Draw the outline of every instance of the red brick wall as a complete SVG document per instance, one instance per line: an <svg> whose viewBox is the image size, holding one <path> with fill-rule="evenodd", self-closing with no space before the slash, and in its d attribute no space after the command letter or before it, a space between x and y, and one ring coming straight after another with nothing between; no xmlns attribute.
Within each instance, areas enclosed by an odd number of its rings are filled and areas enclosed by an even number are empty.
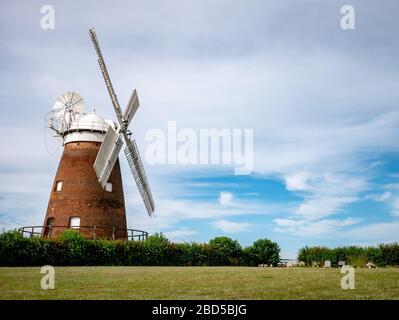
<svg viewBox="0 0 399 320"><path fill-rule="evenodd" d="M103 189L99 183L93 167L95 159L101 144L94 142L73 142L65 145L59 166L56 174L51 192L47 211L43 225L46 225L47 219L54 218L53 226L69 226L71 217L80 217L80 226L114 227L126 229L126 217L122 181L119 161L118 159L108 181L112 183L112 192L108 192ZM97 238L108 237L112 237L112 231L96 228L95 234ZM87 237L91 239L94 235L94 230L90 229L80 228L81 232ZM126 239L127 235L126 231L115 231L115 238L120 239ZM56 228L52 228L51 237L57 237L65 228ZM57 181L62 181L62 191L56 191L56 185Z"/></svg>

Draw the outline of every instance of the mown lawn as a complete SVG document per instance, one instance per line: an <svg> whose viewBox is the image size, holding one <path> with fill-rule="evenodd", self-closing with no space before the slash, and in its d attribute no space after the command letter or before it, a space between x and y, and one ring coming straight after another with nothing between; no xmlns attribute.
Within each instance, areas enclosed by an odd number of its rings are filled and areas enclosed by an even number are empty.
<svg viewBox="0 0 399 320"><path fill-rule="evenodd" d="M0 268L0 299L399 299L399 268L356 269L355 280L356 288L352 290L341 290L340 282L342 275L337 268L325 269L297 268L288 269L284 268L217 267L55 267L55 290L43 290L40 286L41 275L39 267L20 267L16 268Z"/></svg>

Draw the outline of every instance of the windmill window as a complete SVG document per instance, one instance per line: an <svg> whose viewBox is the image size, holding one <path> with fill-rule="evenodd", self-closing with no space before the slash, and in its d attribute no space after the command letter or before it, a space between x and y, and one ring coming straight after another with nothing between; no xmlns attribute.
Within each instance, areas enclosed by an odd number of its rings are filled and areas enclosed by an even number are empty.
<svg viewBox="0 0 399 320"><path fill-rule="evenodd" d="M80 218L78 217L74 217L70 218L70 228L75 229L79 229L80 225Z"/></svg>
<svg viewBox="0 0 399 320"><path fill-rule="evenodd" d="M62 181L57 181L56 184L56 190L57 192L61 191L62 187Z"/></svg>
<svg viewBox="0 0 399 320"><path fill-rule="evenodd" d="M113 186L111 182L107 182L105 188L107 192L112 192L112 190Z"/></svg>

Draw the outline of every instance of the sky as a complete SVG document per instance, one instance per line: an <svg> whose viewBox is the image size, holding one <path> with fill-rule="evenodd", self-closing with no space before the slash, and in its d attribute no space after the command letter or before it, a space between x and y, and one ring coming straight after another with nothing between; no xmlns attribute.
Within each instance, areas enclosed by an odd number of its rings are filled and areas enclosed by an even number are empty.
<svg viewBox="0 0 399 320"><path fill-rule="evenodd" d="M108 120L115 118L88 34L89 27L95 28L119 101L125 106L133 89L137 87L141 105L130 125L142 155L156 205L155 215L149 219L125 160L121 160L128 224L132 228L164 233L170 240L206 242L216 236L229 236L246 246L263 237L280 243L282 258L295 258L298 249L306 245L340 246L347 245L375 245L399 240L399 77L398 2L362 0L324 1L309 0L237 1L212 0L134 1L48 1L0 1L0 143L0 227L7 230L26 225L42 225L53 181L63 148L45 128L45 118L58 96L68 91L77 91L84 97L88 111L95 108L97 113ZM246 175L235 175L234 164L159 164L146 161L146 151L151 144L146 134L155 128L167 134L168 122L175 122L178 131L188 128L198 133L203 129L253 129L253 171ZM355 30L341 29L341 7L350 4L355 10ZM42 29L42 5L51 5L54 9L54 29Z"/></svg>

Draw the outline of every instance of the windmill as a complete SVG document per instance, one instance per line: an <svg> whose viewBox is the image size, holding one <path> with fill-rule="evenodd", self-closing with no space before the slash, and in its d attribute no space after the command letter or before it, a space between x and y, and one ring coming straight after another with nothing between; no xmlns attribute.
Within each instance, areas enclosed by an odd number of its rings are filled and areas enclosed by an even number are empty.
<svg viewBox="0 0 399 320"><path fill-rule="evenodd" d="M137 91L133 92L123 114L112 85L94 30L90 28L89 33L98 57L98 61L117 119L117 123L111 120L105 120L94 112L86 112L84 99L77 92L68 92L60 96L55 103L47 119L47 126L55 132L55 137L61 138L64 148L54 181L43 226L40 233L44 236L51 237L56 237L67 228L79 229L87 238L101 238L124 239L137 237L141 240L147 236L146 232L127 228L125 205L121 172L119 162L119 154L124 144L126 145L124 151L129 166L149 216L151 217L155 209L154 201L135 140L131 139L132 135L128 128L139 106ZM32 234L36 234L35 227L30 227Z"/></svg>
<svg viewBox="0 0 399 320"><path fill-rule="evenodd" d="M115 131L111 126L106 134L94 164L94 168L100 183L104 188L117 159L120 151L123 145L122 136L126 144L124 152L138 188L145 205L150 218L155 210L155 206L149 185L135 140L131 140L129 137L128 127L139 106L139 102L136 89L133 92L124 113L123 114L109 76L94 29L90 29L89 34L98 57L98 62L116 115L118 122L118 126Z"/></svg>

